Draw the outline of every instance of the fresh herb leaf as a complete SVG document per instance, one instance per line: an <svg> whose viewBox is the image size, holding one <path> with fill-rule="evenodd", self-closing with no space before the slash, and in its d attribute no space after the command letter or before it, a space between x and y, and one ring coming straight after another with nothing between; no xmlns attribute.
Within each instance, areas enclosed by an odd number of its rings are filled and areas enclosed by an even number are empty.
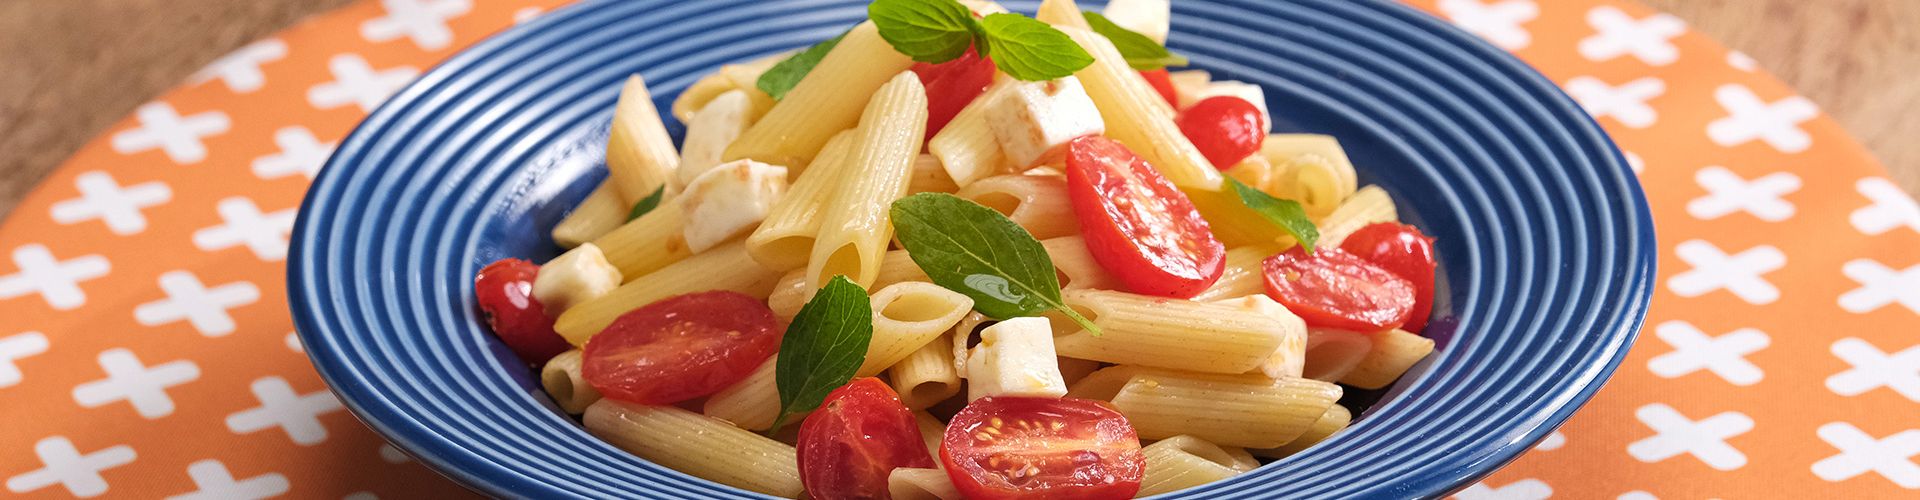
<svg viewBox="0 0 1920 500"><path fill-rule="evenodd" d="M627 221L631 221L637 219L654 210L661 203L664 193L664 184L654 192L636 203L629 212Z"/></svg>
<svg viewBox="0 0 1920 500"><path fill-rule="evenodd" d="M838 36L818 43L781 61L767 70L756 82L756 87L776 100L783 99L785 94L800 82L837 44L846 35L843 33Z"/></svg>
<svg viewBox="0 0 1920 500"><path fill-rule="evenodd" d="M957 59L973 44L979 29L971 11L954 0L876 0L869 5L869 16L884 39L899 52L919 62L937 63Z"/></svg>
<svg viewBox="0 0 1920 500"><path fill-rule="evenodd" d="M1243 204L1295 238L1308 253L1312 252L1319 237L1318 229L1305 212L1301 204L1296 201L1278 199L1230 177L1224 178L1236 193Z"/></svg>
<svg viewBox="0 0 1920 500"><path fill-rule="evenodd" d="M1056 271L1042 244L1024 229L998 212L974 202L945 193L922 193L898 200L891 206L891 218L898 238L913 260L936 284L974 298L976 311L996 319L1031 316L1045 309L1053 309L1067 316L1095 335L1101 333L1098 327L1063 303Z"/></svg>
<svg viewBox="0 0 1920 500"><path fill-rule="evenodd" d="M1066 34L1040 21L1017 14L1001 13L987 16L982 23L986 49L980 52L984 55L989 54L1000 70L1018 79L1029 81L1051 80L1068 76L1092 63L1094 58Z"/></svg>
<svg viewBox="0 0 1920 500"><path fill-rule="evenodd" d="M817 408L831 391L848 383L863 363L872 335L872 312L869 297L863 288L843 276L837 276L824 286L798 313L788 327L776 357L775 374L781 409L768 433L777 432L790 416Z"/></svg>
<svg viewBox="0 0 1920 500"><path fill-rule="evenodd" d="M1131 67L1137 70L1151 70L1160 69L1170 66L1184 66L1188 64L1187 58L1171 52L1164 46L1151 38L1118 25L1102 15L1091 11L1083 11L1083 16L1094 31L1112 41Z"/></svg>

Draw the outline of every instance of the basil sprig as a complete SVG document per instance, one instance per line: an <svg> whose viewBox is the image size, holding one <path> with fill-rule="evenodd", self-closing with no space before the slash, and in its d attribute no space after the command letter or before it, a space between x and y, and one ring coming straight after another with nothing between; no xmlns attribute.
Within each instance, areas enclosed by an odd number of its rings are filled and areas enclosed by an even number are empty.
<svg viewBox="0 0 1920 500"><path fill-rule="evenodd" d="M1226 181L1233 189L1242 203L1291 236L1309 253L1313 251L1319 236L1318 229L1305 212L1303 206L1297 201L1274 198L1231 177L1225 177Z"/></svg>
<svg viewBox="0 0 1920 500"><path fill-rule="evenodd" d="M1003 72L1015 78L1030 81L1051 80L1068 76L1092 63L1094 59L1066 34L1040 21L1017 14L999 13L977 20L970 10L954 0L876 0L869 5L869 15L882 37L896 50L918 62L939 63L957 59L971 46L990 59Z"/></svg>
<svg viewBox="0 0 1920 500"><path fill-rule="evenodd" d="M1188 64L1188 59L1172 52L1163 45L1151 38L1120 26L1102 15L1091 11L1083 11L1083 16L1089 24L1093 31L1109 39L1116 47L1132 68L1138 70L1151 70L1160 69L1170 66L1184 66Z"/></svg>
<svg viewBox="0 0 1920 500"><path fill-rule="evenodd" d="M968 296L974 300L974 308L984 315L997 319L1032 316L1049 309L1060 312L1094 335L1099 335L1100 328L1063 303L1056 271L1043 245L1024 229L998 212L974 202L945 193L922 193L898 200L891 206L891 216L896 235L913 260L936 284Z"/></svg>
<svg viewBox="0 0 1920 500"><path fill-rule="evenodd" d="M837 276L828 283L801 309L787 328L777 355L775 369L776 384L781 403L780 410L769 433L777 432L791 415L811 411L821 405L828 394L850 381L863 363L872 335L872 312L869 297L863 288L843 276Z"/></svg>

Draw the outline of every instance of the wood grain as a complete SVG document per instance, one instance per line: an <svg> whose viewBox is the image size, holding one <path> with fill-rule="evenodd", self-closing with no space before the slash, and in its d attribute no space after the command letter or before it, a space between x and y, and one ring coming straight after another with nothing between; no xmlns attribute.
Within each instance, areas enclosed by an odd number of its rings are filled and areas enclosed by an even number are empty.
<svg viewBox="0 0 1920 500"><path fill-rule="evenodd" d="M250 41L271 34L311 14L342 6L354 0L0 0L0 213L5 213L50 169L132 109L178 83L211 60ZM1818 103L1882 158L1908 192L1920 192L1920 106L1920 0L1643 0L1689 21L1695 28L1745 52Z"/></svg>

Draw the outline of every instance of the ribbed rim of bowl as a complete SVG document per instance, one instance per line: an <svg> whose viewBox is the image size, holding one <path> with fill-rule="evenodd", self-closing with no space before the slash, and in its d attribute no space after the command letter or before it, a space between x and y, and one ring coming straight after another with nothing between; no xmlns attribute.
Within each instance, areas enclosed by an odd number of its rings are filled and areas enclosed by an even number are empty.
<svg viewBox="0 0 1920 500"><path fill-rule="evenodd" d="M1172 48L1204 67L1260 84L1273 95L1342 112L1354 129L1415 161L1395 175L1423 177L1437 189L1394 193L1406 217L1468 236L1439 242L1450 295L1440 300L1460 325L1435 357L1353 427L1319 446L1250 473L1175 494L1205 498L1429 497L1460 488L1517 457L1587 401L1620 362L1641 324L1651 290L1656 249L1647 203L1619 151L1593 121L1549 81L1507 54L1409 7L1380 0L1185 0L1174 3ZM319 372L356 416L436 470L484 492L501 496L674 497L734 498L759 496L663 468L604 444L552 409L536 385L476 319L470 276L496 257L482 246L485 215L527 210L516 205L553 166L535 161L565 134L604 127L622 78L636 70L647 77L663 110L678 91L718 65L803 46L831 36L865 16L865 0L807 0L770 5L751 0L687 2L606 0L565 8L482 42L435 68L377 110L336 150L302 205L291 246L288 286L297 327ZM1003 2L1030 12L1036 2Z"/></svg>

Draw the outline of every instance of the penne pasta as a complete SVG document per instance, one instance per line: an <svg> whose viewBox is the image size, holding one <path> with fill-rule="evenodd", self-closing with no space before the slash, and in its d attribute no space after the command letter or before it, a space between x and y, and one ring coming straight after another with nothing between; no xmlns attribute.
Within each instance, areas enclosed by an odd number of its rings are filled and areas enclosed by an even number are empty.
<svg viewBox="0 0 1920 500"><path fill-rule="evenodd" d="M759 431L771 427L778 416L781 404L776 383L776 357L770 357L744 379L708 397L700 410L705 415L728 422L743 429ZM805 414L796 414L788 419L788 424L799 423Z"/></svg>
<svg viewBox="0 0 1920 500"><path fill-rule="evenodd" d="M978 330L996 321L977 312L970 312L957 323L952 331L952 349L956 373L964 379L969 377L967 365L970 355L972 344L978 340Z"/></svg>
<svg viewBox="0 0 1920 500"><path fill-rule="evenodd" d="M746 90L736 90L723 93L694 115L686 124L686 130L676 174L676 185L684 187L705 171L721 163L725 148L737 139L752 122L753 108L752 99Z"/></svg>
<svg viewBox="0 0 1920 500"><path fill-rule="evenodd" d="M1037 9L1035 19L1059 27L1072 27L1087 30L1092 28L1083 16L1080 7L1072 0L1043 0Z"/></svg>
<svg viewBox="0 0 1920 500"><path fill-rule="evenodd" d="M777 272L763 268L748 257L743 244L736 241L680 261L637 279L632 279L606 296L577 305L555 319L555 330L573 345L581 346L620 316L658 300L677 295L708 290L727 290L762 298L767 297L779 276Z"/></svg>
<svg viewBox="0 0 1920 500"><path fill-rule="evenodd" d="M945 332L889 368L887 373L890 383L907 408L918 410L930 407L959 393L961 386L961 380L954 366L951 336L951 332Z"/></svg>
<svg viewBox="0 0 1920 500"><path fill-rule="evenodd" d="M551 230L551 236L556 245L570 249L598 238L626 223L632 207L624 203L619 193L611 184L604 181Z"/></svg>
<svg viewBox="0 0 1920 500"><path fill-rule="evenodd" d="M1384 190L1376 186L1369 186L1356 192L1329 215L1319 222L1320 238L1318 245L1330 248L1338 247L1350 235L1361 228L1371 224L1383 222L1394 222L1398 220L1397 212L1393 200Z"/></svg>
<svg viewBox="0 0 1920 500"><path fill-rule="evenodd" d="M1041 242L1056 269L1062 277L1060 282L1063 289L1118 289L1123 287L1122 283L1105 270L1093 257L1081 235L1059 237L1045 240Z"/></svg>
<svg viewBox="0 0 1920 500"><path fill-rule="evenodd" d="M1071 387L1075 383L1101 368L1101 363L1096 361L1062 357L1057 357L1057 362L1063 381Z"/></svg>
<svg viewBox="0 0 1920 500"><path fill-rule="evenodd" d="M1284 250L1281 246L1270 244L1235 247L1228 250L1225 255L1224 271L1220 278L1208 289L1190 299L1197 301L1209 302L1236 298L1265 293L1266 289L1263 265L1264 260Z"/></svg>
<svg viewBox="0 0 1920 500"><path fill-rule="evenodd" d="M791 319L818 290L807 285L804 269L796 269L781 277L769 297L769 306L779 317ZM922 271L905 250L893 250L886 253L872 288L878 289L904 282L927 282L931 279Z"/></svg>
<svg viewBox="0 0 1920 500"><path fill-rule="evenodd" d="M937 467L945 468L939 455L939 450L944 437L946 424L937 417L924 410L913 411L916 424L923 440Z"/></svg>
<svg viewBox="0 0 1920 500"><path fill-rule="evenodd" d="M1353 165L1335 138L1331 136L1310 134L1273 134L1263 141L1261 154L1284 175L1277 177L1269 192L1278 197L1299 201L1312 217L1325 217L1356 192L1357 180Z"/></svg>
<svg viewBox="0 0 1920 500"><path fill-rule="evenodd" d="M1174 122L1171 108L1136 71L1129 67L1114 45L1104 37L1084 29L1063 26L1061 29L1094 57L1094 63L1076 73L1106 121L1108 136L1122 143L1154 167L1173 184L1189 191L1220 191L1222 175L1183 134Z"/></svg>
<svg viewBox="0 0 1920 500"><path fill-rule="evenodd" d="M891 500L959 500L965 498L952 483L946 471L939 469L917 468L903 468L893 468L888 477L888 489Z"/></svg>
<svg viewBox="0 0 1920 500"><path fill-rule="evenodd" d="M582 353L580 349L573 349L548 360L541 370L541 383L543 388L554 401L557 406L567 413L576 415L584 413L587 407L601 399L601 393L585 381L581 371Z"/></svg>
<svg viewBox="0 0 1920 500"><path fill-rule="evenodd" d="M614 186L627 206L631 206L661 189L671 189L670 183L678 164L679 156L655 106L645 80L637 74L630 77L623 88L615 110L606 156L608 183Z"/></svg>
<svg viewBox="0 0 1920 500"><path fill-rule="evenodd" d="M803 491L793 447L734 426L723 421L674 407L637 405L604 399L587 408L582 422L589 433L639 457L690 475L751 491L790 498L799 496Z"/></svg>
<svg viewBox="0 0 1920 500"><path fill-rule="evenodd" d="M855 375L863 377L877 375L940 337L972 310L973 301L966 296L931 283L919 282L902 282L885 287L874 293L871 300L874 325L865 360Z"/></svg>
<svg viewBox="0 0 1920 500"><path fill-rule="evenodd" d="M1143 369L1132 377L1112 398L1112 405L1127 417L1142 439L1164 439L1185 434L1222 445L1255 448L1278 447L1299 437L1338 400L1342 392L1339 386L1326 382L1297 378L1270 379L1262 375L1229 375Z"/></svg>
<svg viewBox="0 0 1920 500"><path fill-rule="evenodd" d="M1061 177L1026 175L1001 175L980 180L961 189L955 195L994 209L1025 229L1036 239L1046 239L1079 234L1079 224L1071 203L1065 179Z"/></svg>
<svg viewBox="0 0 1920 500"><path fill-rule="evenodd" d="M1242 449L1231 447L1224 447L1190 435L1180 435L1155 442L1142 448L1145 467L1138 496L1146 496L1167 493L1226 479L1251 470L1259 465Z"/></svg>
<svg viewBox="0 0 1920 500"><path fill-rule="evenodd" d="M1216 373L1244 373L1259 367L1281 344L1286 334L1283 327L1261 312L1230 305L1204 303L1102 290L1070 290L1063 293L1065 302L1102 329L1103 333L1097 337L1056 313L1048 313L1056 332L1055 347L1061 356L1115 363Z"/></svg>
<svg viewBox="0 0 1920 500"><path fill-rule="evenodd" d="M1309 330L1305 353L1306 360L1303 367L1303 377L1312 379L1331 382L1342 379L1355 370L1368 355L1372 348L1372 342L1365 334L1349 331L1314 328Z"/></svg>
<svg viewBox="0 0 1920 500"><path fill-rule="evenodd" d="M1268 317L1281 331L1282 339L1275 351L1262 362L1257 372L1272 378L1302 377L1304 370L1308 337L1307 328L1305 322L1285 307L1262 293L1227 302L1252 311L1256 311Z"/></svg>
<svg viewBox="0 0 1920 500"><path fill-rule="evenodd" d="M773 99L757 88L757 82L761 75L773 66L791 56L794 52L782 52L744 63L723 65L719 69L695 82L677 96L671 107L672 114L683 123L690 123L696 113L718 96L730 91L739 90L748 92L754 105L752 116L756 119L765 113L773 104Z"/></svg>
<svg viewBox="0 0 1920 500"><path fill-rule="evenodd" d="M925 90L916 74L903 70L882 87L870 102L850 142L850 150L840 184L822 211L821 227L809 258L807 274L810 286L817 288L836 275L844 275L865 287L873 285L892 234L889 211L893 202L905 195L912 164L922 146L928 109Z"/></svg>
<svg viewBox="0 0 1920 500"><path fill-rule="evenodd" d="M912 173L909 181L908 192L912 194L927 192L952 193L960 189L949 175L944 170L938 158L930 154L921 154L916 157L912 167Z"/></svg>
<svg viewBox="0 0 1920 500"><path fill-rule="evenodd" d="M608 262L614 265L629 282L693 255L684 236L688 221L681 203L666 201L643 216L628 222L594 240L592 244L601 248Z"/></svg>
<svg viewBox="0 0 1920 500"><path fill-rule="evenodd" d="M965 106L945 127L927 142L927 151L938 160L945 173L961 188L981 179L1012 171L1011 167L987 119L989 110L1008 94L1014 91L1014 80L1003 76L973 101Z"/></svg>
<svg viewBox="0 0 1920 500"><path fill-rule="evenodd" d="M1336 404L1329 407L1325 413L1311 424L1306 432L1286 445L1271 449L1254 449L1246 450L1257 456L1273 458L1283 458L1299 452L1324 441L1349 426L1352 418L1351 412L1342 405Z"/></svg>
<svg viewBox="0 0 1920 500"><path fill-rule="evenodd" d="M1372 348L1349 373L1339 379L1340 383L1364 389L1380 389L1392 384L1414 365L1432 353L1435 345L1433 340L1396 328L1391 330L1368 334Z"/></svg>
<svg viewBox="0 0 1920 500"><path fill-rule="evenodd" d="M778 103L728 148L723 160L727 161L749 158L767 163L794 167L807 164L835 133L855 126L861 119L868 97L877 95L882 86L912 65L911 59L895 51L880 35L872 22L868 20L855 27ZM925 128L923 117L918 127ZM925 104L918 107L924 114ZM792 172L797 176L805 172Z"/></svg>
<svg viewBox="0 0 1920 500"><path fill-rule="evenodd" d="M772 209L764 221L747 239L747 248L754 259L762 265L771 269L788 270L804 267L820 227L820 219L825 205L842 173L852 140L850 130L835 135L807 169L815 175L797 177L790 190Z"/></svg>

